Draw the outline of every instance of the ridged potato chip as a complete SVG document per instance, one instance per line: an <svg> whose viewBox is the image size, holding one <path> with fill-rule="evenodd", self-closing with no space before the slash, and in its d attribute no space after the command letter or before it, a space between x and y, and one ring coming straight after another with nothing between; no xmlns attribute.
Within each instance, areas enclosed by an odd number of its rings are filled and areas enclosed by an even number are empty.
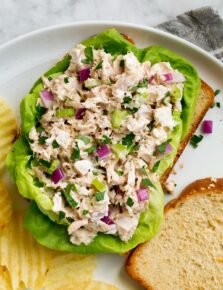
<svg viewBox="0 0 223 290"><path fill-rule="evenodd" d="M13 142L16 136L17 132L17 124L15 116L13 112L9 106L4 100L0 99L0 170L4 167L5 163L6 157L11 148Z"/></svg>
<svg viewBox="0 0 223 290"><path fill-rule="evenodd" d="M37 243L28 232L24 229L23 224L23 219L21 215L17 214L13 214L11 222L1 231L0 238L0 265L7 267L8 270L11 276L11 281L13 289L19 289L30 288L34 290L40 289L50 265L52 255L52 251L49 250L37 244Z"/></svg>
<svg viewBox="0 0 223 290"><path fill-rule="evenodd" d="M58 290L67 289L66 287L71 284L74 290L79 289L75 286L80 282L90 281L93 276L93 271L95 268L95 256L91 255L84 255L68 253L63 253L56 256L52 259L51 265L47 274L46 279L42 287L45 290Z"/></svg>
<svg viewBox="0 0 223 290"><path fill-rule="evenodd" d="M12 214L12 204L8 190L5 184L1 179L0 181L0 230L6 226L9 222L11 218Z"/></svg>
<svg viewBox="0 0 223 290"><path fill-rule="evenodd" d="M0 290L13 290L11 280L10 274L7 268L8 267L2 266L0 266Z"/></svg>
<svg viewBox="0 0 223 290"><path fill-rule="evenodd" d="M59 289L62 290L96 290L118 290L118 288L114 286L103 282L97 281L91 280L93 281L82 282L75 284L75 287L71 285L67 285L66 287Z"/></svg>

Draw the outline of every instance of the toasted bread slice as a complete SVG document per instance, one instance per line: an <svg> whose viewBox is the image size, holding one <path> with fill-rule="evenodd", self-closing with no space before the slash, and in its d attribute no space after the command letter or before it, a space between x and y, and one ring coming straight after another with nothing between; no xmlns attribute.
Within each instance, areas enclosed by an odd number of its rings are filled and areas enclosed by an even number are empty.
<svg viewBox="0 0 223 290"><path fill-rule="evenodd" d="M182 140L178 149L177 154L175 157L173 166L168 168L167 169L164 173L161 178L161 184L164 185L164 184L172 170L172 169L182 153L188 143L196 130L207 111L213 103L214 101L214 92L212 88L207 84L203 81L201 81L201 90L196 103L193 118L189 132Z"/></svg>
<svg viewBox="0 0 223 290"><path fill-rule="evenodd" d="M147 289L159 290L214 289L218 290L223 289L223 179L206 178L194 182L185 188L178 198L169 202L165 208L165 218L159 234L152 240L137 247L127 261L126 269L129 275L140 283Z"/></svg>

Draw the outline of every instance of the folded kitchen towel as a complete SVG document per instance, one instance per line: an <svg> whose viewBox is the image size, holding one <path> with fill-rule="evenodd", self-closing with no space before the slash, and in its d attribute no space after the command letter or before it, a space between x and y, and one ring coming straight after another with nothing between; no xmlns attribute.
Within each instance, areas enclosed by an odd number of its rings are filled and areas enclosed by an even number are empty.
<svg viewBox="0 0 223 290"><path fill-rule="evenodd" d="M167 32L174 34L180 37L185 39L190 42L195 44L206 50L220 60L223 61L223 20L220 16L217 11L210 7L204 7L198 9L189 11L183 14L176 17L176 19L168 21L157 26L156 27Z"/></svg>

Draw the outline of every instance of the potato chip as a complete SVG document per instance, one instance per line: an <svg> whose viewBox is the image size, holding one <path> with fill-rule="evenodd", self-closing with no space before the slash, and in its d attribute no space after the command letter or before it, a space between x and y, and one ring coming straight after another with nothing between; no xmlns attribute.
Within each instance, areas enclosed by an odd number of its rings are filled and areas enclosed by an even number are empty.
<svg viewBox="0 0 223 290"><path fill-rule="evenodd" d="M83 282L91 280L93 275L93 271L95 268L95 256L91 255L85 255L69 253L61 253L53 258L51 264L50 268L47 274L46 279L43 285L44 290L57 290L66 289L66 285L73 285L73 289L78 289L75 284L81 281Z"/></svg>
<svg viewBox="0 0 223 290"><path fill-rule="evenodd" d="M9 223L12 213L12 203L10 197L10 195L6 186L2 180L0 180L0 231L6 225Z"/></svg>
<svg viewBox="0 0 223 290"><path fill-rule="evenodd" d="M17 132L17 124L16 119L13 112L6 102L4 100L0 99L0 171L4 166L6 157L11 148L13 142L16 136Z"/></svg>
<svg viewBox="0 0 223 290"><path fill-rule="evenodd" d="M110 284L104 283L105 282L96 281L92 280L92 281L81 282L74 285L68 285L63 288L60 288L60 290L94 290L118 290L118 288Z"/></svg>
<svg viewBox="0 0 223 290"><path fill-rule="evenodd" d="M11 278L13 289L24 289L24 287L33 289L40 289L50 265L52 255L52 251L49 250L39 245L32 237L23 227L23 219L21 215L17 214L13 214L11 222L2 230L0 237L0 265L7 267L11 276Z"/></svg>
<svg viewBox="0 0 223 290"><path fill-rule="evenodd" d="M0 266L0 290L13 290L11 280L10 274L7 268L8 267L2 266Z"/></svg>

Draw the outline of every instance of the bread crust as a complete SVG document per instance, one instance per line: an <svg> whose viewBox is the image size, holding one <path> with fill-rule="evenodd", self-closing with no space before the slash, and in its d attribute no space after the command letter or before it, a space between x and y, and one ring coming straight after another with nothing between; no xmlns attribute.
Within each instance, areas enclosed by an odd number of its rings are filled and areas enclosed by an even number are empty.
<svg viewBox="0 0 223 290"><path fill-rule="evenodd" d="M166 170L163 174L160 180L163 187L165 187L164 185L177 161L183 152L186 146L195 132L204 116L214 101L214 92L213 90L208 84L201 80L201 91L199 95L204 95L205 97L206 102L199 115L196 119L197 120L193 120L190 131L189 132L181 142L180 144L172 166L166 169Z"/></svg>
<svg viewBox="0 0 223 290"><path fill-rule="evenodd" d="M205 195L211 193L218 193L223 195L223 178L214 178L208 177L206 178L197 180L193 182L184 188L185 189L181 192L180 196L172 200L165 206L164 213L165 214L170 211L170 210L179 206L185 202L187 200L195 195ZM134 251L131 253L126 262L125 268L127 272L131 277L142 285L146 289L151 290L155 290L155 289L152 285L148 284L140 277L139 277L136 269L134 265L136 265L136 258L138 254L140 254L141 249L143 245L144 244L140 244L140 245L136 247Z"/></svg>

